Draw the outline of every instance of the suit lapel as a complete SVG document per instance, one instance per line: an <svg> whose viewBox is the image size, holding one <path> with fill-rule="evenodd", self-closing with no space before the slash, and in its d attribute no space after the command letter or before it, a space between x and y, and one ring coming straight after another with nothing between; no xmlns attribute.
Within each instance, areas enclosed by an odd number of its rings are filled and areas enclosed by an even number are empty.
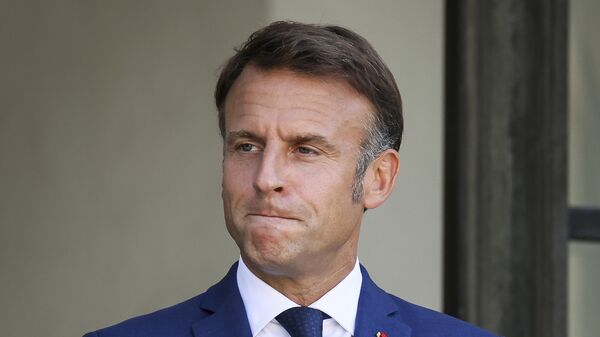
<svg viewBox="0 0 600 337"><path fill-rule="evenodd" d="M206 316L193 324L192 329L195 337L219 337L223 336L252 337L245 309L237 284L237 262L231 268L226 276L218 283L209 289L199 304L201 310L205 312ZM411 328L398 318L399 310L397 305L390 296L374 284L365 269L361 266L361 271L363 277L356 320L356 324L354 337L376 337L378 332L385 332L388 337L411 337Z"/></svg>
<svg viewBox="0 0 600 337"><path fill-rule="evenodd" d="M193 324L192 329L195 337L219 337L224 336L251 337L251 333L245 309L237 284L237 262L231 268L228 273L219 283L208 289L199 305L202 310L207 313L207 316Z"/></svg>
<svg viewBox="0 0 600 337"><path fill-rule="evenodd" d="M389 295L375 285L364 268L361 265L361 270L363 277L356 321L355 333L354 337L376 337L378 332L386 333L388 337L411 337L411 328L407 325L401 322L398 316L398 307Z"/></svg>

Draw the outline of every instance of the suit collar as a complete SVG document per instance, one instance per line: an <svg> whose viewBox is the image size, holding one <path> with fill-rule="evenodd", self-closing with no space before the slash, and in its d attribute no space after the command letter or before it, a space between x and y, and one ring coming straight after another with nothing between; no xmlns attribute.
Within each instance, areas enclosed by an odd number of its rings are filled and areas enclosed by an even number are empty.
<svg viewBox="0 0 600 337"><path fill-rule="evenodd" d="M370 278L365 268L361 266L361 270L363 278L356 321L355 337L375 337L378 332L384 332L390 337L411 337L411 328L400 320L398 305L393 301L392 297L377 286Z"/></svg>
<svg viewBox="0 0 600 337"><path fill-rule="evenodd" d="M246 311L238 289L236 277L237 262L230 269L226 276L218 283L208 289L199 304L201 310L202 310L208 315L191 326L195 337L227 336L252 337L251 331L248 323Z"/></svg>
<svg viewBox="0 0 600 337"><path fill-rule="evenodd" d="M220 282L208 289L199 304L200 309L208 315L191 326L195 337L210 337L223 336L252 337L245 309L237 284L236 272L238 263L235 263L224 278ZM390 295L375 285L369 276L365 268L361 266L361 271L363 277L355 327L355 337L375 337L378 332L384 332L390 337L411 337L411 328L399 319L399 308Z"/></svg>

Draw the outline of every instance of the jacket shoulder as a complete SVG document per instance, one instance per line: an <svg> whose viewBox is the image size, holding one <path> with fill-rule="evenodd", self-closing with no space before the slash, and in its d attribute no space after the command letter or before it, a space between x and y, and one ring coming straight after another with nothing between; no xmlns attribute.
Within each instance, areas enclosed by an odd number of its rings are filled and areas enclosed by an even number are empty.
<svg viewBox="0 0 600 337"><path fill-rule="evenodd" d="M144 315L132 318L112 326L84 335L83 337L156 337L160 336L181 337L193 336L190 327L194 322L208 314L200 308L199 304L205 294L201 294L178 304Z"/></svg>
<svg viewBox="0 0 600 337"><path fill-rule="evenodd" d="M412 333L412 337L438 336L451 337L497 337L497 336L485 330L466 322L446 314L435 311L409 302L390 294L388 294L396 304L399 309L396 314L403 322L411 327Z"/></svg>

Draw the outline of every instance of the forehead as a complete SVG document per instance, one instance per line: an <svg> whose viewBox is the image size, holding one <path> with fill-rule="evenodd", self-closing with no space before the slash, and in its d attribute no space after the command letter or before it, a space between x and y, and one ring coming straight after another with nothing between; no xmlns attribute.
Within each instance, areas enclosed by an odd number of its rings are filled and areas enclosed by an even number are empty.
<svg viewBox="0 0 600 337"><path fill-rule="evenodd" d="M369 124L373 111L373 107L369 100L344 81L337 79L304 75L286 69L262 70L252 66L247 66L232 87L226 99L224 108L226 124L226 129L231 129L236 120L250 118L267 120L289 124L297 122L310 122L332 127L347 128L358 125L362 127Z"/></svg>

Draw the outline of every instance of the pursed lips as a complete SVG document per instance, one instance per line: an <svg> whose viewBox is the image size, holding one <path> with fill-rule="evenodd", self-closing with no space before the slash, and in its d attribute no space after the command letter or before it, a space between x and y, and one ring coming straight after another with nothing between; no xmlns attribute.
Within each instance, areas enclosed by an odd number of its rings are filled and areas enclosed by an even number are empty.
<svg viewBox="0 0 600 337"><path fill-rule="evenodd" d="M248 213L247 216L258 217L259 217L276 220L278 219L289 220L293 220L298 221L299 219L288 215L284 215L275 213L256 212L254 213Z"/></svg>

